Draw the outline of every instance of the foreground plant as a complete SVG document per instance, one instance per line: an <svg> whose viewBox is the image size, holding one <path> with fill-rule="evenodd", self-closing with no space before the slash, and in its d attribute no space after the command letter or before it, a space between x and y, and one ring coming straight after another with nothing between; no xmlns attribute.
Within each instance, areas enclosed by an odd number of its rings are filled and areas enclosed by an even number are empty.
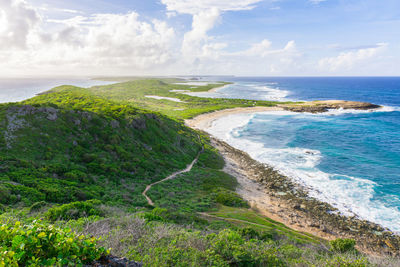
<svg viewBox="0 0 400 267"><path fill-rule="evenodd" d="M70 228L61 229L52 225L48 225L35 221L28 225L22 225L17 221L14 225L8 224L4 224L0 225L0 267L7 266L79 266L85 264L89 264L103 256L109 253L105 248L97 246L98 239L72 233Z"/></svg>

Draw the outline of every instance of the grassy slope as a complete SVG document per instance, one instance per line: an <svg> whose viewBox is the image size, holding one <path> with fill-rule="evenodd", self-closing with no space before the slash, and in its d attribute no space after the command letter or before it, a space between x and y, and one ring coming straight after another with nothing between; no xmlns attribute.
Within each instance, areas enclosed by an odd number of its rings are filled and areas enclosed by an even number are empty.
<svg viewBox="0 0 400 267"><path fill-rule="evenodd" d="M170 84L166 82L151 79L85 89L68 86L58 87L49 92L18 104L0 105L0 199L4 212L0 219L30 221L36 218L55 219L48 216L50 210L63 217L63 221L53 223L72 226L76 231L107 238L102 242L105 246L113 248L116 254L140 261L152 266L188 266L209 265L260 266L293 265L297 262L321 265L335 261L336 254L325 251L325 242L314 237L297 232L245 208L233 192L237 184L234 178L222 172L223 160L210 145L206 137L202 136L200 145L197 133L183 126L181 120L203 112L232 107L259 105L275 105L271 102L239 100L205 99L168 92L172 89L187 90L190 86ZM148 194L161 209L149 210L141 193L146 184L162 179L192 161L203 144L206 149L191 172L154 186ZM98 198L103 204L99 206L84 202L58 207L54 204ZM156 95L180 98L187 103L148 99L143 95ZM239 231L242 227L255 229L260 236L251 241L246 233ZM339 255L343 261L357 262L358 255ZM203 86L196 90L207 90L217 85ZM32 105L28 113L20 105ZM215 217L205 216L197 212L208 212ZM56 113L57 119L48 119L52 112ZM10 132L10 120L17 126ZM306 255L307 260L300 262L298 258ZM226 243L235 247L217 247ZM6 132L13 138L5 140ZM83 207L89 207L82 213Z"/></svg>

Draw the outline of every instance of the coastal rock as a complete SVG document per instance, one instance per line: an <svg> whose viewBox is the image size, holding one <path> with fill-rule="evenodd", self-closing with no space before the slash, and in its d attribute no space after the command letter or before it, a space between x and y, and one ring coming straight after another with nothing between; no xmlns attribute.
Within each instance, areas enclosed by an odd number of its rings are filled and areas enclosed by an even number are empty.
<svg viewBox="0 0 400 267"><path fill-rule="evenodd" d="M48 113L47 119L51 121L55 121L58 117L56 113L50 113L49 115Z"/></svg>
<svg viewBox="0 0 400 267"><path fill-rule="evenodd" d="M152 119L158 121L156 122L160 122L160 120L156 114L152 113L146 113L145 115L147 119Z"/></svg>
<svg viewBox="0 0 400 267"><path fill-rule="evenodd" d="M329 100L325 101L316 101L300 103L277 105L285 110L296 112L300 112L319 113L326 112L332 109L345 109L366 110L370 110L380 108L381 106L365 102L348 101L338 100Z"/></svg>
<svg viewBox="0 0 400 267"><path fill-rule="evenodd" d="M117 129L120 125L120 124L117 120L112 120L110 123L111 127L115 129L116 127Z"/></svg>
<svg viewBox="0 0 400 267"><path fill-rule="evenodd" d="M100 258L97 262L96 260L92 265L85 265L85 267L92 267L90 266L97 267L142 267L143 265L142 263L138 263L133 261L129 261L128 259L124 258L119 258L111 255Z"/></svg>
<svg viewBox="0 0 400 267"><path fill-rule="evenodd" d="M145 120L141 119L133 119L131 123L132 126L136 129L146 129L146 125Z"/></svg>

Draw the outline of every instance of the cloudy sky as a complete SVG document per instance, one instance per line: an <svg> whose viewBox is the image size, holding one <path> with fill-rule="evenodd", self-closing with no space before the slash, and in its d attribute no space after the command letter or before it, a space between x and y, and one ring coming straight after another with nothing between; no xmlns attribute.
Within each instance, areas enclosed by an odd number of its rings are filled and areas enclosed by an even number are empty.
<svg viewBox="0 0 400 267"><path fill-rule="evenodd" d="M391 75L400 76L400 0L68 0L0 0L0 76L105 75L180 75L188 74L266 76Z"/></svg>

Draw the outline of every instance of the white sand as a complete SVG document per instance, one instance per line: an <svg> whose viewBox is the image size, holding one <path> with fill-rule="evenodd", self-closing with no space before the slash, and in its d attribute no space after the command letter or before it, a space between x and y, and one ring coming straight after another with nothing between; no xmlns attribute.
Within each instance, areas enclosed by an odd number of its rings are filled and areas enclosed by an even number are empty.
<svg viewBox="0 0 400 267"><path fill-rule="evenodd" d="M145 95L146 98L151 98L159 100L168 100L176 102L182 102L183 104L183 101L177 98L167 97L158 96L154 95Z"/></svg>
<svg viewBox="0 0 400 267"><path fill-rule="evenodd" d="M192 119L186 120L185 119L185 124L189 127L196 129L203 130L205 130L211 126L212 122L222 117L234 114L247 113L251 113L271 111L283 111L283 108L277 107L264 107L258 106L256 107L252 107L238 108L228 109L217 111L211 113L207 113L199 115Z"/></svg>

